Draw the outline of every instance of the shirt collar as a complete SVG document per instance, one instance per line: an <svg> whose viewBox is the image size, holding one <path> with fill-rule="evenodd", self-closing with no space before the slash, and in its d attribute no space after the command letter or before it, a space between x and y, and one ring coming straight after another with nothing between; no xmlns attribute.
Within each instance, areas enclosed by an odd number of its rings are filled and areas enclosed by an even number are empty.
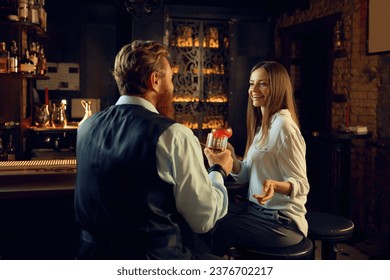
<svg viewBox="0 0 390 280"><path fill-rule="evenodd" d="M143 98L136 96L122 95L118 100L115 105L129 104L138 105L142 106L150 111L154 112L158 114L158 112L157 110L150 102Z"/></svg>

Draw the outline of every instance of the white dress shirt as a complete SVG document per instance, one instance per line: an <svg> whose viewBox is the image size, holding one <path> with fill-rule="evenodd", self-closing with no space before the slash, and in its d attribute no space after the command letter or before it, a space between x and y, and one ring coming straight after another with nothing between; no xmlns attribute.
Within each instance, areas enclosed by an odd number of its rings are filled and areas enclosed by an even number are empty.
<svg viewBox="0 0 390 280"><path fill-rule="evenodd" d="M228 197L222 175L218 172L212 172L208 174L204 164L203 153L198 139L190 129L179 123L175 123L167 128L160 136L157 145L157 167L158 173L161 179L166 182L173 185L173 190L176 202L176 207L178 211L184 218L190 226L193 231L199 233L204 233L209 231L219 219L226 215L228 207ZM149 102L143 98L132 96L121 96L115 105L126 104L133 104L142 106L153 112L158 113L155 107Z"/></svg>
<svg viewBox="0 0 390 280"><path fill-rule="evenodd" d="M309 189L309 185L306 172L306 145L298 127L293 120L289 111L285 109L283 109L272 116L267 143L263 146L259 146L259 142L262 134L261 128L257 133L244 161L241 164L240 173L231 175L240 183L244 183L249 181L249 200L258 204L257 200L251 196L254 194L262 194L262 183L267 179L290 182L292 186L291 194L289 196L277 193L264 205L261 206L269 209L278 210L295 221L296 224L302 233L307 235L308 227L305 217L306 211L305 205Z"/></svg>

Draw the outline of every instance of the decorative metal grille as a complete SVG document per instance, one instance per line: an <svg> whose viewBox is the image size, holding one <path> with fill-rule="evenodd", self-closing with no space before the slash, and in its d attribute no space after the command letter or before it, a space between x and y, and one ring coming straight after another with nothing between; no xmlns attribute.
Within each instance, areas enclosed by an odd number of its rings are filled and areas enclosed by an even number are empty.
<svg viewBox="0 0 390 280"><path fill-rule="evenodd" d="M175 87L174 96L175 119L192 129L197 131L197 136L203 140L211 128L227 125L228 108L229 100L229 82L228 78L229 60L229 28L228 23L219 21L215 22L210 21L177 19L169 18L169 46L171 57L171 63L174 74L173 81Z"/></svg>

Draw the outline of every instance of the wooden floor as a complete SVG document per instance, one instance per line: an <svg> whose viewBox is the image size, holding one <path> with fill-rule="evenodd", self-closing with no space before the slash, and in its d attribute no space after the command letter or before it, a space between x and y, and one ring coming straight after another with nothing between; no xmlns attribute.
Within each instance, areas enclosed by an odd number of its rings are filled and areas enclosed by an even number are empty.
<svg viewBox="0 0 390 280"><path fill-rule="evenodd" d="M390 260L390 256L383 252L382 249L372 242L368 240L365 240L360 242L354 243L341 243L337 245L337 249L340 250L337 254L337 260ZM320 261L321 257L321 241L316 241L315 245L316 249L315 259Z"/></svg>

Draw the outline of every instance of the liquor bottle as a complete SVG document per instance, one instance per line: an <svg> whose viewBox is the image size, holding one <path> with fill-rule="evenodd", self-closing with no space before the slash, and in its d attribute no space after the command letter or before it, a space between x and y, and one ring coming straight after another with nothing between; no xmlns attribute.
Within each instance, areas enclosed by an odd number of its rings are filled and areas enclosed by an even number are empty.
<svg viewBox="0 0 390 280"><path fill-rule="evenodd" d="M8 62L10 54L9 53L6 49L6 43L4 42L0 42L0 73L8 73Z"/></svg>
<svg viewBox="0 0 390 280"><path fill-rule="evenodd" d="M26 49L25 52L25 54L22 60L21 59L20 68L20 72L24 74L34 74L35 72L35 68L34 64L30 59L30 57L28 49Z"/></svg>
<svg viewBox="0 0 390 280"><path fill-rule="evenodd" d="M38 54L38 58L37 73L40 75L45 75L47 72L47 60L45 56L44 50L45 49L41 46L40 50Z"/></svg>
<svg viewBox="0 0 390 280"><path fill-rule="evenodd" d="M29 55L30 60L32 61L35 67L35 69L37 68L38 60L38 52L39 44L35 42L32 42L30 46Z"/></svg>
<svg viewBox="0 0 390 280"><path fill-rule="evenodd" d="M16 41L12 41L10 50L11 50L10 56L8 64L9 69L9 73L18 73L19 69L19 63L18 50L17 46Z"/></svg>
<svg viewBox="0 0 390 280"><path fill-rule="evenodd" d="M13 137L11 133L9 136L9 139L7 149L8 161L15 161L16 159L15 148L13 142Z"/></svg>
<svg viewBox="0 0 390 280"><path fill-rule="evenodd" d="M20 21L26 22L28 19L29 10L28 7L28 0L18 0L18 16Z"/></svg>
<svg viewBox="0 0 390 280"><path fill-rule="evenodd" d="M4 151L2 138L0 138L0 161L7 161L7 156L5 152Z"/></svg>
<svg viewBox="0 0 390 280"><path fill-rule="evenodd" d="M37 5L36 6L35 0L31 0L29 1L28 10L28 21L35 24L39 24L39 15Z"/></svg>
<svg viewBox="0 0 390 280"><path fill-rule="evenodd" d="M45 7L45 0L39 0L38 2L38 6L39 18L40 24L43 30L46 31L47 31L47 13Z"/></svg>

